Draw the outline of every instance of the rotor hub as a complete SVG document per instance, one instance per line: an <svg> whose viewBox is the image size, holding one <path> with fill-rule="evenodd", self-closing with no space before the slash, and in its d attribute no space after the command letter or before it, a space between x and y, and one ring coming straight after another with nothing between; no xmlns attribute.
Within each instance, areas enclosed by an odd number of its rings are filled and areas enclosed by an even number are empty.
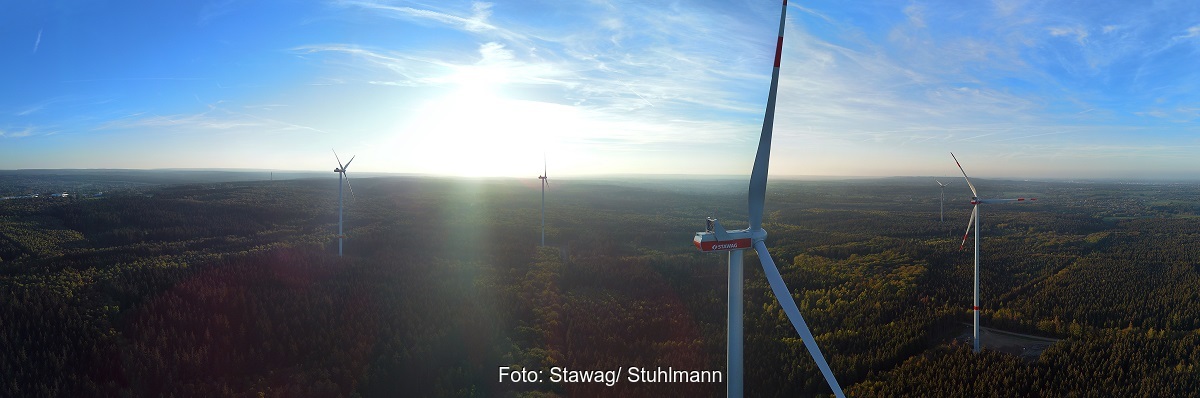
<svg viewBox="0 0 1200 398"><path fill-rule="evenodd" d="M759 228L751 231L750 230L752 241L756 242L764 241L768 234L763 228Z"/></svg>

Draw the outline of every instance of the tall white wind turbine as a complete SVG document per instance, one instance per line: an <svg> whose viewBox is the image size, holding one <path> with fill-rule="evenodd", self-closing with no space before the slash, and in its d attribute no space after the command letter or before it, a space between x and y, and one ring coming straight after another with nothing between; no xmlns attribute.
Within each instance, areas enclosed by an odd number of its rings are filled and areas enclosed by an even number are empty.
<svg viewBox="0 0 1200 398"><path fill-rule="evenodd" d="M986 204L1029 203L1036 201L1036 198L994 199L979 199L976 189L972 184L955 156L951 153L952 157L963 175L973 195L971 202L973 208L967 228L960 246L960 251L964 248L967 237L970 233L973 224L975 229L974 242L974 265L973 310L974 325L973 334L973 345L975 353L980 351L979 313L980 309L979 294L979 276L980 264L979 205Z"/></svg>
<svg viewBox="0 0 1200 398"><path fill-rule="evenodd" d="M728 296L727 371L728 377L727 392L729 397L741 397L743 393L743 250L752 247L757 252L761 265L773 292L784 311L806 346L833 392L837 397L845 397L841 389L771 257L764 242L767 233L762 227L762 222L771 145L773 122L779 78L779 71L786 15L787 0L783 0L774 65L764 120L748 190L749 227L743 230L725 231L715 219L709 217L706 231L696 233L694 244L703 252L729 251Z"/></svg>
<svg viewBox="0 0 1200 398"><path fill-rule="evenodd" d="M343 253L343 240L344 236L343 231L343 180L345 186L347 186L353 194L352 186L350 186L349 179L346 173L346 171L354 159L354 156L347 162L343 165L340 160L335 151L333 152L338 162L338 168L334 169L334 172L339 174L339 221L338 226L339 258Z"/></svg>
<svg viewBox="0 0 1200 398"><path fill-rule="evenodd" d="M541 246L545 247L545 191L548 184L548 175L546 165L545 153L544 155L544 171L542 175L538 177L541 181L542 198L541 199Z"/></svg>
<svg viewBox="0 0 1200 398"><path fill-rule="evenodd" d="M950 185L950 183L942 183L938 180L934 180L939 184L941 191L939 211L939 216L940 222L944 222L944 191L946 186Z"/></svg>

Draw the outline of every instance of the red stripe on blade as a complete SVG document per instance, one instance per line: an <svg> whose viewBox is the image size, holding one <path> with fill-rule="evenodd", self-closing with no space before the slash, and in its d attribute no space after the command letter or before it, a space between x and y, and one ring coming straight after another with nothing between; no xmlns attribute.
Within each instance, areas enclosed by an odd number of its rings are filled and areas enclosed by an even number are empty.
<svg viewBox="0 0 1200 398"><path fill-rule="evenodd" d="M779 35L777 43L777 50L776 50L774 66L777 68L780 67L781 53L782 49L783 37Z"/></svg>

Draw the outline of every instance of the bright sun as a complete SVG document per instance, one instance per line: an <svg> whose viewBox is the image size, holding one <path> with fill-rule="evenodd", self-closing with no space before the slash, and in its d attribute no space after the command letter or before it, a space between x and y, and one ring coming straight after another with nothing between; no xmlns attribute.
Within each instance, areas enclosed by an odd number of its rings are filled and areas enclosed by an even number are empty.
<svg viewBox="0 0 1200 398"><path fill-rule="evenodd" d="M536 176L540 167L542 154L550 143L545 141L556 136L555 132L578 121L577 111L569 106L505 98L500 86L507 81L507 72L501 67L472 66L459 71L450 80L457 84L457 89L439 98L431 100L411 115L411 118L400 134L409 138L398 144L412 157L406 162L423 173L445 174L476 177L485 176Z"/></svg>

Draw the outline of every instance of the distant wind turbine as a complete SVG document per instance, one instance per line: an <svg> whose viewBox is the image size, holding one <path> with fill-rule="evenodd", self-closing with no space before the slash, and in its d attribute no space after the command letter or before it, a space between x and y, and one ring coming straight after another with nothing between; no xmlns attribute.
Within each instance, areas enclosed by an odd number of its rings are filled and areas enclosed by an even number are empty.
<svg viewBox="0 0 1200 398"><path fill-rule="evenodd" d="M339 174L339 222L338 226L339 258L343 253L343 241L344 237L343 230L343 180L345 186L347 186L353 194L352 186L350 185L348 176L345 172L356 156L354 156L347 162L343 165L340 160L335 151L333 152L339 164L338 168L334 169L334 172Z"/></svg>
<svg viewBox="0 0 1200 398"><path fill-rule="evenodd" d="M542 196L541 203L541 224L542 229L541 234L541 246L545 247L545 191L548 184L548 177L545 154L544 155L544 171L542 175L538 177L541 181Z"/></svg>
<svg viewBox="0 0 1200 398"><path fill-rule="evenodd" d="M973 336L975 353L980 351L979 313L980 309L979 294L980 245L979 224L980 220L979 213L979 205L986 204L1029 203L1036 201L1036 198L996 199L980 199L975 188L972 184L955 156L951 153L952 157L963 175L973 195L971 202L973 208L967 228L960 246L960 251L964 248L967 237L970 233L973 223L975 228L974 243L974 278L973 303L974 323Z"/></svg>
<svg viewBox="0 0 1200 398"><path fill-rule="evenodd" d="M752 247L757 252L761 265L773 292L784 311L806 346L833 392L837 397L844 397L843 393L770 255L764 241L767 234L762 225L775 108L787 4L784 0L781 15L772 77L763 125L749 185L748 196L749 227L745 230L725 231L715 218L708 218L706 231L696 233L694 244L703 252L729 251L728 272L727 394L731 397L743 396L743 250Z"/></svg>
<svg viewBox="0 0 1200 398"><path fill-rule="evenodd" d="M950 185L950 183L942 183L938 180L934 180L940 185L941 191L941 197L940 201L939 214L940 222L944 222L944 190L946 186Z"/></svg>

